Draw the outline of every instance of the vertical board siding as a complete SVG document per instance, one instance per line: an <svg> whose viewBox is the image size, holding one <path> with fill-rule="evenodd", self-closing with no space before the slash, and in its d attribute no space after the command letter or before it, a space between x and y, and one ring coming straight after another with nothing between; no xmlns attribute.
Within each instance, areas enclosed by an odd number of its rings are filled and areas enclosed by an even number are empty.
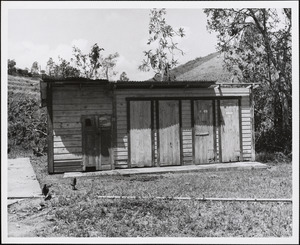
<svg viewBox="0 0 300 245"><path fill-rule="evenodd" d="M242 155L240 142L241 142L240 122L239 117L240 119L239 108L239 101L236 99L232 99L228 100L222 99L220 102L220 106L219 110L220 116L221 144L222 152L222 156L221 158L222 162L227 162L238 161Z"/></svg>
<svg viewBox="0 0 300 245"><path fill-rule="evenodd" d="M213 100L194 100L194 147L195 151L194 156L194 164L204 164L211 163L215 161L215 154L214 133L214 129Z"/></svg>
<svg viewBox="0 0 300 245"><path fill-rule="evenodd" d="M91 115L95 114L99 115L103 114L112 115L112 101L111 94L106 90L98 86L93 87L65 86L64 87L58 86L53 88L52 92L53 100L52 106L54 143L53 147L54 157L54 172L57 173L72 171L83 171L83 166L82 162L83 160L82 139L81 120L81 116L86 115Z"/></svg>
<svg viewBox="0 0 300 245"><path fill-rule="evenodd" d="M242 148L249 147L249 142L251 142L251 135L252 125L248 118L251 117L249 98L249 89L233 88L224 88L220 89L157 89L125 89L115 90L116 129L114 141L115 148L114 155L115 159L114 163L116 168L128 168L128 150L127 119L126 98L149 98L153 97L157 98L154 102L153 110L154 143L154 160L155 166L158 166L157 157L158 159L158 137L157 132L156 103L160 98L164 99L166 97L182 97L182 144L183 164L192 164L193 156L192 146L193 142L191 122L191 106L189 98L185 99L183 97L189 97L198 98L211 96L220 99L220 95L224 96L225 99L228 96L241 96L241 100ZM216 161L220 160L219 144L218 119L218 103L215 103L215 113L216 123L215 131L216 157L217 157ZM243 157L246 161L251 160L251 153L249 156L248 148L246 152L243 149Z"/></svg>
<svg viewBox="0 0 300 245"><path fill-rule="evenodd" d="M129 111L130 109L130 125L129 129L130 139L130 157L131 167L148 167L152 166L152 151L153 153L152 144L152 125L151 127L152 119L152 115L151 111L152 107L150 101L131 101Z"/></svg>
<svg viewBox="0 0 300 245"><path fill-rule="evenodd" d="M180 134L180 100L160 100L158 103L159 127L158 131L159 137L159 149L160 153L159 160L160 166L177 165L181 165Z"/></svg>
<svg viewBox="0 0 300 245"><path fill-rule="evenodd" d="M153 109L154 111L153 125L154 129L154 160L155 166L158 166L157 159L159 155L158 148L159 143L157 141L158 137L157 133L156 102L161 100L159 98L165 99L167 97L178 97L182 98L182 105L181 109L182 113L182 130L181 134L182 138L182 150L183 164L192 164L193 158L193 153L192 146L193 142L191 120L191 101L189 97L192 97L195 99L205 97L215 97L216 101L222 97L226 98L228 96L241 96L241 113L242 139L243 159L247 161L252 159L245 147L249 147L249 143L244 143L251 141L251 135L252 125L250 119L251 115L249 99L249 89L243 88L223 88L221 89L140 89L125 89L115 90L116 100L116 118L117 132L116 141L115 160L116 167L123 168L128 168L128 160L127 125L126 99L131 98L139 98L139 99L155 97ZM215 127L216 163L220 160L219 146L220 142L218 128L218 103L215 103ZM187 100L183 97L188 97Z"/></svg>

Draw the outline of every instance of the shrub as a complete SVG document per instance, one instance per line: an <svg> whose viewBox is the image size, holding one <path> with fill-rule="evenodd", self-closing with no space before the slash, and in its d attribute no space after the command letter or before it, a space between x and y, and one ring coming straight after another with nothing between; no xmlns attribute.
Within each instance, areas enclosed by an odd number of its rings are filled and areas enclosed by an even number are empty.
<svg viewBox="0 0 300 245"><path fill-rule="evenodd" d="M47 120L45 108L39 108L39 99L34 97L30 98L25 95L25 94L21 97L16 97L9 91L8 98L8 148L22 147L24 150L28 150L33 149L34 154L41 155L47 151L46 132L47 124Z"/></svg>
<svg viewBox="0 0 300 245"><path fill-rule="evenodd" d="M292 153L290 153L286 155L284 153L280 152L275 152L275 153L263 151L263 152L256 153L256 161L265 163L269 162L278 163L290 163L292 160Z"/></svg>

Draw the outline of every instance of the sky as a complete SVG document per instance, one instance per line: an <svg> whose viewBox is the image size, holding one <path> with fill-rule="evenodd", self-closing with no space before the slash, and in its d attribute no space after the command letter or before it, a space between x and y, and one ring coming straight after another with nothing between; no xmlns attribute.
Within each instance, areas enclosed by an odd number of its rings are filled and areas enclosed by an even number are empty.
<svg viewBox="0 0 300 245"><path fill-rule="evenodd" d="M120 56L117 62L116 70L118 73L114 79L118 79L121 73L125 71L130 80L145 80L153 77L153 72L143 72L138 70L138 67L141 63L144 57L143 51L150 49L147 43L149 36L148 31L150 8L102 8L98 6L97 8L80 9L8 9L8 59L15 59L17 68L31 68L33 62L37 61L41 67L41 69L45 69L47 61L51 57L58 62L58 56L68 60L72 57L72 46L78 46L84 53L88 53L92 45L96 43L105 50L101 54L106 56L112 53L118 52ZM170 6L165 17L168 24L175 28L182 27L185 31L186 36L183 38L177 38L178 46L186 54L177 56L179 64L183 64L193 59L205 56L216 51L216 45L217 41L215 33L209 33L206 28L206 22L207 20L202 8L173 8Z"/></svg>

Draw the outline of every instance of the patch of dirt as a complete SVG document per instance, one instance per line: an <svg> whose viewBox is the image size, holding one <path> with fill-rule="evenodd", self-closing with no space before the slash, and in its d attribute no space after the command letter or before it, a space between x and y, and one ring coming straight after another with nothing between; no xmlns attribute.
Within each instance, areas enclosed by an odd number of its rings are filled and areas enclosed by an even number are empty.
<svg viewBox="0 0 300 245"><path fill-rule="evenodd" d="M47 228L51 226L54 219L49 213L51 208L48 205L43 199L26 199L13 204L8 207L8 237L34 237L38 236L37 232L42 231Z"/></svg>

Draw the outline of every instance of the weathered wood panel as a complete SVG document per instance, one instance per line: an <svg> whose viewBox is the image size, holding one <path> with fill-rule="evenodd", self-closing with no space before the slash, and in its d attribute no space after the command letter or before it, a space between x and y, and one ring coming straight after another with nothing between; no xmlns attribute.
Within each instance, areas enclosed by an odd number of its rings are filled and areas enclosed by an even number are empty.
<svg viewBox="0 0 300 245"><path fill-rule="evenodd" d="M194 144L195 156L195 164L202 164L212 162L214 161L214 134L213 129L214 131L213 122L213 104L212 100L194 100L194 121L195 123L194 127L194 131L195 135L194 136L195 140Z"/></svg>
<svg viewBox="0 0 300 245"><path fill-rule="evenodd" d="M54 147L54 168L58 163L59 159L63 165L63 161L68 161L74 159L80 159L82 162L82 150L83 152L82 143L81 116L88 115L101 115L105 114L110 115L112 114L112 101L111 93L101 87L90 87L84 86L80 87L75 85L62 87L58 86L53 88L53 112L53 125L54 129L53 133ZM72 169L62 165L61 168L65 168L67 172Z"/></svg>
<svg viewBox="0 0 300 245"><path fill-rule="evenodd" d="M55 116L53 122L56 123L75 123L80 121L80 116Z"/></svg>
<svg viewBox="0 0 300 245"><path fill-rule="evenodd" d="M47 151L48 159L48 171L49 173L53 173L55 172L54 168L53 143L53 109L52 111L53 96L52 92L53 90L52 86L49 84L47 84L47 132L48 130L47 139L47 143L48 147Z"/></svg>
<svg viewBox="0 0 300 245"><path fill-rule="evenodd" d="M222 152L222 162L228 162L235 161L239 160L241 154L240 149L240 141L239 118L239 113L238 100L220 100L220 121L221 125L220 132Z"/></svg>
<svg viewBox="0 0 300 245"><path fill-rule="evenodd" d="M81 147L82 145L82 144L81 140L78 140L74 141L55 141L54 144L54 148L58 148L73 147Z"/></svg>
<svg viewBox="0 0 300 245"><path fill-rule="evenodd" d="M77 116L80 117L82 115L102 114L111 114L112 112L113 111L109 108L104 108L100 110L95 109L91 110L85 110L81 109L76 111L76 110L58 111L53 111L53 116L60 116L73 117Z"/></svg>
<svg viewBox="0 0 300 245"><path fill-rule="evenodd" d="M105 96L101 96L97 95L99 96L94 98L92 97L83 98L82 96L78 98L71 97L66 99L67 98L58 98L53 101L53 105L73 105L90 104L110 104L109 102L109 98L103 97Z"/></svg>
<svg viewBox="0 0 300 245"><path fill-rule="evenodd" d="M80 160L65 160L61 161L57 160L55 162L55 166L58 167L65 167L72 166L81 167L82 165L82 161Z"/></svg>
<svg viewBox="0 0 300 245"><path fill-rule="evenodd" d="M144 167L148 166L148 167L152 165L152 150L151 127L151 101L131 101L130 104L130 155L131 167Z"/></svg>
<svg viewBox="0 0 300 245"><path fill-rule="evenodd" d="M83 126L83 138L82 149L84 165L86 168L91 167L98 167L100 154L99 150L100 148L100 138L99 136L97 124L96 117L85 117L87 118L83 118L82 122Z"/></svg>
<svg viewBox="0 0 300 245"><path fill-rule="evenodd" d="M68 129L73 128L71 129L81 128L81 123L79 122L74 122L72 123L53 123L53 126L54 130L59 129Z"/></svg>
<svg viewBox="0 0 300 245"><path fill-rule="evenodd" d="M63 141L61 142L73 141L77 141L77 140L81 141L82 137L82 135L80 134L75 134L73 135L58 135L53 137L54 141L54 142L58 142Z"/></svg>
<svg viewBox="0 0 300 245"><path fill-rule="evenodd" d="M112 155L111 142L111 132L110 128L102 128L100 131L100 159L98 168L99 170L103 170L112 169L111 158L113 154Z"/></svg>
<svg viewBox="0 0 300 245"><path fill-rule="evenodd" d="M53 105L53 110L56 111L73 111L90 110L99 110L97 111L106 110L112 110L112 105L109 103L105 104L86 104L72 105L66 104L68 105Z"/></svg>
<svg viewBox="0 0 300 245"><path fill-rule="evenodd" d="M58 173L73 172L80 172L82 171L82 167L80 166L75 165L73 166L55 166L54 171L56 172L54 173L60 174Z"/></svg>
<svg viewBox="0 0 300 245"><path fill-rule="evenodd" d="M215 89L186 89L182 90L176 89L124 89L115 91L116 96L117 114L117 121L120 121L120 132L118 128L116 144L125 151L115 152L115 155L122 154L123 163L128 160L126 153L127 148L126 131L127 126L126 122L127 118L126 107L126 98L139 97L139 98L152 97L165 99L168 97L178 97L182 98L182 136L183 164L185 161L187 152L184 150L189 148L188 144L192 144L192 138L189 130L184 131L187 124L188 126L189 120L188 115L190 112L188 108L190 107L186 102L190 101L190 97L196 98L212 96L220 99L220 96L242 96L241 103L242 134L242 140L248 140L248 136L251 140L251 124L247 123L250 120L244 118L249 118L250 109L249 104L249 89L233 88L221 88L221 90ZM219 146L218 129L216 126L216 160L219 160ZM215 108L216 118L218 118L218 110L217 103L215 103ZM157 152L155 149L154 156L158 156ZM155 119L156 113L154 113L154 121ZM154 145L156 148L156 141ZM185 96L187 99L183 99ZM244 157L248 158L243 154ZM155 136L155 129L154 134Z"/></svg>
<svg viewBox="0 0 300 245"><path fill-rule="evenodd" d="M82 153L82 148L80 147L72 147L60 148L56 148L55 146L54 150L54 154L67 154L71 152L74 153Z"/></svg>
<svg viewBox="0 0 300 245"><path fill-rule="evenodd" d="M172 165L180 165L180 138L179 131L180 127L179 122L179 101L173 101L159 101L159 118L158 116L159 124L159 162L161 166Z"/></svg>
<svg viewBox="0 0 300 245"><path fill-rule="evenodd" d="M68 160L75 159L73 160L78 159L82 159L82 154L60 154L58 155L54 154L54 163L56 159L57 160Z"/></svg>
<svg viewBox="0 0 300 245"><path fill-rule="evenodd" d="M191 101L189 100L182 100L182 125L182 129L181 133L182 135L182 140L183 164L186 165L191 165L190 156L193 146L192 145L192 138L191 115Z"/></svg>
<svg viewBox="0 0 300 245"><path fill-rule="evenodd" d="M248 96L244 96L246 97L242 97L241 104L241 117L242 123L241 121L242 129L242 149L243 160L246 161L252 160L248 153L249 151L253 151L253 147L252 136L252 119L251 108L250 97Z"/></svg>

